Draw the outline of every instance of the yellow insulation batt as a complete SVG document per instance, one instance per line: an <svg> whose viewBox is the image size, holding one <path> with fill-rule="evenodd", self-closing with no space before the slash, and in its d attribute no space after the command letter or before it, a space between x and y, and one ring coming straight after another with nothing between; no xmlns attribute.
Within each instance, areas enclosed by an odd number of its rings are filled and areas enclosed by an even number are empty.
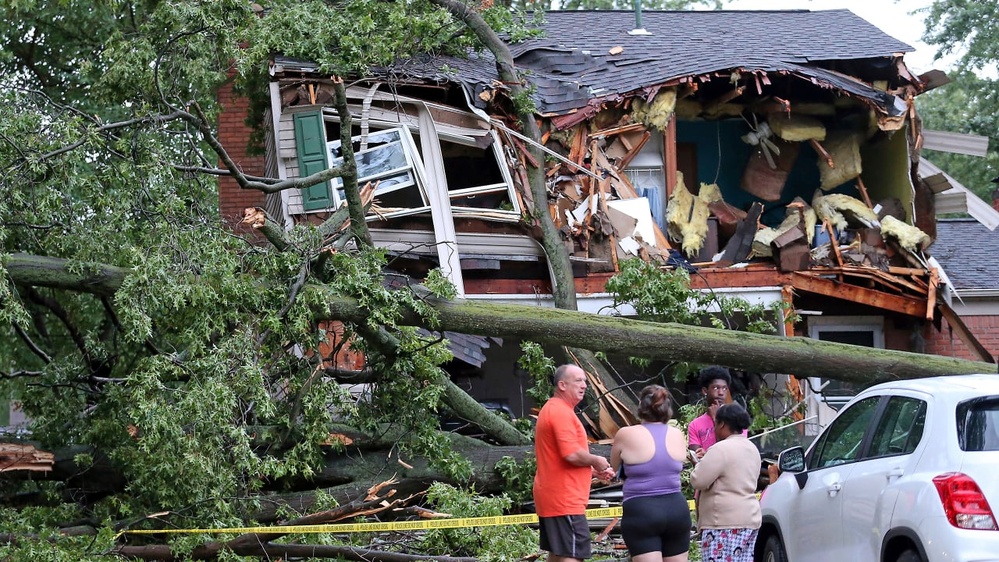
<svg viewBox="0 0 999 562"><path fill-rule="evenodd" d="M773 133L785 141L794 142L800 142L814 140L823 141L826 137L826 128L819 120L813 117L775 112L767 114L767 120Z"/></svg>
<svg viewBox="0 0 999 562"><path fill-rule="evenodd" d="M639 99L635 99L632 105L632 114L635 120L644 124L649 127L661 130L665 130L674 112L676 104L676 91L673 89L665 89L659 91L650 104Z"/></svg>
<svg viewBox="0 0 999 562"><path fill-rule="evenodd" d="M688 191L683 180L682 172L677 172L677 185L674 189L668 202L666 215L667 227L667 232L671 240L681 243L682 251L689 256L696 256L703 247L708 233L708 219L710 215L709 204L723 200L717 184L701 184L699 193L696 197Z"/></svg>
<svg viewBox="0 0 999 562"><path fill-rule="evenodd" d="M682 226L688 222L692 209L694 198L692 194L688 191L685 185L682 172L677 171L677 184L673 190L668 201L666 214L667 230L667 234L672 241L679 242L683 240Z"/></svg>
<svg viewBox="0 0 999 562"><path fill-rule="evenodd" d="M820 187L827 191L860 176L862 169L858 134L851 132L836 131L828 134L823 147L833 160L834 167L830 168L825 158L818 158L818 164L820 175Z"/></svg>
<svg viewBox="0 0 999 562"><path fill-rule="evenodd" d="M874 228L879 226L879 220L876 213L863 202L856 198L843 194L836 193L822 196L824 202L841 213L849 225L856 227L861 227Z"/></svg>
<svg viewBox="0 0 999 562"><path fill-rule="evenodd" d="M897 241L902 247L911 252L916 252L927 248L933 242L927 234L917 227L908 224L892 216L888 215L881 219L881 232L884 237L889 237Z"/></svg>

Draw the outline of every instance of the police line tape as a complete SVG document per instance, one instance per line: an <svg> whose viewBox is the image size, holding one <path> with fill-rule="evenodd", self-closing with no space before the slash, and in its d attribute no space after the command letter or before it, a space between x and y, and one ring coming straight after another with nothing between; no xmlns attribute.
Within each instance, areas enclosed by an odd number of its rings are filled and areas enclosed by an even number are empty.
<svg viewBox="0 0 999 562"><path fill-rule="evenodd" d="M275 526L267 527L238 527L207 529L159 529L155 530L141 529L121 531L118 535L129 534L299 534L371 532L384 531L405 531L437 529L479 527L538 523L538 517L535 513L521 515L489 516L478 517L432 519L409 521L308 525ZM622 517L622 507L587 509L585 515L587 519ZM693 512L694 502L688 500L688 507Z"/></svg>

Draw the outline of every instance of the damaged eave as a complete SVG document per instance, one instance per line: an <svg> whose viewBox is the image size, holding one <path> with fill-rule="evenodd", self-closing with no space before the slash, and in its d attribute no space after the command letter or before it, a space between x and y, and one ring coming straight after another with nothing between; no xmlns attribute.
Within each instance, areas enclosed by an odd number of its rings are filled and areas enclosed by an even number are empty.
<svg viewBox="0 0 999 562"><path fill-rule="evenodd" d="M999 212L986 202L981 199L970 190L924 157L920 157L919 161L918 172L919 179L934 193L934 206L937 214L960 213L966 213L990 230L995 230L999 225Z"/></svg>
<svg viewBox="0 0 999 562"><path fill-rule="evenodd" d="M915 317L927 318L928 295L914 296L900 293L896 294L847 282L843 278L842 272L832 272L809 270L793 272L790 279L791 286L798 290L835 298ZM868 268L874 273L879 270Z"/></svg>
<svg viewBox="0 0 999 562"><path fill-rule="evenodd" d="M910 104L907 98L914 95L915 91L907 93L900 92L896 93L881 90L855 77L823 68L799 65L787 72L822 88L836 90L846 96L859 100L875 110L878 115L879 127L883 130L896 130L901 127L910 110Z"/></svg>

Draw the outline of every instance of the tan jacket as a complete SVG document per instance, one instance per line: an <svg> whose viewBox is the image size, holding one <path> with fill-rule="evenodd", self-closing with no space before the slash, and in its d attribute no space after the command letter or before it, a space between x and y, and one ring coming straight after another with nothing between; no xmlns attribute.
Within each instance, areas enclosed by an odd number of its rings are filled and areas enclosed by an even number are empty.
<svg viewBox="0 0 999 562"><path fill-rule="evenodd" d="M733 434L724 440L712 445L693 469L690 479L691 485L699 491L698 510L698 528L746 528L755 529L761 527L761 510L755 493L761 467L761 457L757 447L742 434Z"/></svg>

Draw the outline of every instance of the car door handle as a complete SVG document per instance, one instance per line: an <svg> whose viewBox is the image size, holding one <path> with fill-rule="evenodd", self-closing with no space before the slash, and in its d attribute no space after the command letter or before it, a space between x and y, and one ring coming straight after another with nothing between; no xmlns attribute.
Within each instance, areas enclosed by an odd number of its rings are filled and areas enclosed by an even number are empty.
<svg viewBox="0 0 999 562"><path fill-rule="evenodd" d="M838 492L842 490L842 486L840 482L836 481L831 483L827 485L827 492L831 498L836 496Z"/></svg>
<svg viewBox="0 0 999 562"><path fill-rule="evenodd" d="M901 467L894 467L886 473L886 479L890 480L893 478L901 477L904 473L904 469Z"/></svg>

